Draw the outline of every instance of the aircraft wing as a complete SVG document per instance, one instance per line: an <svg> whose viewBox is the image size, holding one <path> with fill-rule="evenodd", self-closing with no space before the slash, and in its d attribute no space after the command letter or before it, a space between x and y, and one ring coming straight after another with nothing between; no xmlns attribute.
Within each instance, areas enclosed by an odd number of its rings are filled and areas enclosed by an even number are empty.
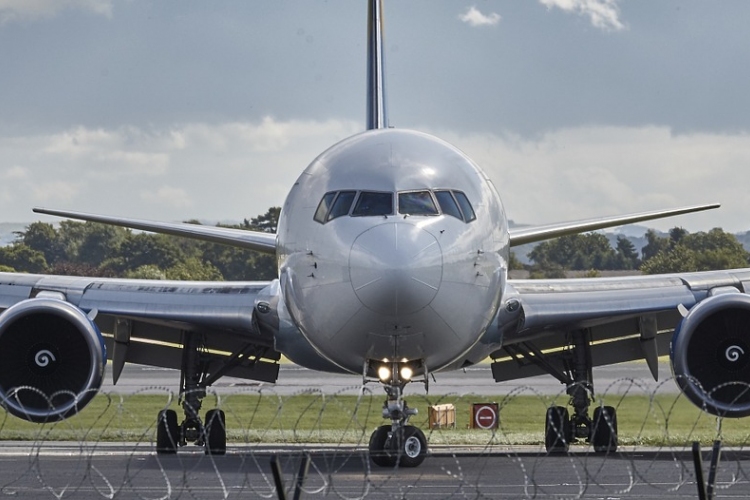
<svg viewBox="0 0 750 500"><path fill-rule="evenodd" d="M704 302L715 310L742 306L750 289L750 269L645 276L552 280L509 280L504 310L499 311L492 334L502 336L502 347L491 354L493 376L497 382L551 373L563 373L566 369L566 347L571 344L571 332L584 331L591 341L591 367L645 358L653 376L657 378L657 357L670 353L670 345L675 329L692 308ZM719 331L711 333L714 345L720 340Z"/></svg>
<svg viewBox="0 0 750 500"><path fill-rule="evenodd" d="M276 234L212 226L207 226L196 224L163 222L124 218L70 211L64 211L38 208L32 210L37 213L125 227L140 230L185 237L244 248L274 255L276 251Z"/></svg>
<svg viewBox="0 0 750 500"><path fill-rule="evenodd" d="M657 219L712 209L719 208L720 204L704 204L673 209L643 212L632 214L597 218L575 221L539 226L516 228L509 231L510 247L547 240L554 238L628 224Z"/></svg>
<svg viewBox="0 0 750 500"><path fill-rule="evenodd" d="M180 370L183 364L184 332L198 333L202 343L201 354L206 371L211 377L224 375L267 382L275 382L278 374L280 354L274 350L274 328L266 328L256 317L256 301L269 297L272 282L197 282L113 279L0 273L0 308L9 314L11 308L26 300L27 310L13 317L28 317L52 312L68 319L76 317L69 313L73 306L92 318L102 333L112 365L113 378L116 383L125 362L129 362ZM63 330L59 323L49 323L47 329L61 335ZM4 322L0 327L4 331L13 328ZM44 342L43 332L32 332L39 335L39 342Z"/></svg>

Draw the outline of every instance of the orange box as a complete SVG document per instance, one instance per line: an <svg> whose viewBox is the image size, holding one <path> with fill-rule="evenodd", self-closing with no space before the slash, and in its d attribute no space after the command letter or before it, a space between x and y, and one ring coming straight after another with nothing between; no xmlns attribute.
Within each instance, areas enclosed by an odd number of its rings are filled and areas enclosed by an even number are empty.
<svg viewBox="0 0 750 500"><path fill-rule="evenodd" d="M431 429L440 428L449 428L447 427L456 428L456 417L455 406L452 404L441 404L439 405L434 405L429 407L429 425Z"/></svg>

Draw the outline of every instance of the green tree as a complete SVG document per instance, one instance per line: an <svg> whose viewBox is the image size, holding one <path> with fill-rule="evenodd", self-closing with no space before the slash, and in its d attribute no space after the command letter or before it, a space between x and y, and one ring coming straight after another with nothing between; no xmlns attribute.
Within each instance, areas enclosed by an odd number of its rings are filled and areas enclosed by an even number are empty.
<svg viewBox="0 0 750 500"><path fill-rule="evenodd" d="M86 232L85 223L71 220L62 220L59 225L57 232L61 253L60 257L57 261L63 260L71 262L78 262L79 248L85 238Z"/></svg>
<svg viewBox="0 0 750 500"><path fill-rule="evenodd" d="M523 264L521 262L517 257L515 253L511 251L509 256L508 269L511 270L523 270L524 268Z"/></svg>
<svg viewBox="0 0 750 500"><path fill-rule="evenodd" d="M528 255L534 263L533 267L539 271L552 270L557 268L575 270L587 270L594 269L599 270L611 268L616 259L615 252L610 245L606 235L599 233L589 233L564 236L559 238L544 242L536 246Z"/></svg>
<svg viewBox="0 0 750 500"><path fill-rule="evenodd" d="M249 222L245 218L242 225L244 230L245 229L270 233L276 233L281 209L281 207L270 207L266 213L253 218Z"/></svg>
<svg viewBox="0 0 750 500"><path fill-rule="evenodd" d="M56 262L67 259L63 247L59 240L58 234L53 225L48 223L38 222L34 222L26 227L25 231L17 233L20 241L31 249L42 252L48 265L54 265Z"/></svg>
<svg viewBox="0 0 750 500"><path fill-rule="evenodd" d="M138 234L132 234L121 244L119 256L124 267L121 271L133 270L146 265L153 265L162 270L170 268L179 263L184 257L176 242L177 238L165 235L140 233Z"/></svg>
<svg viewBox="0 0 750 500"><path fill-rule="evenodd" d="M120 252L120 248L124 241L128 238L130 231L124 228L115 226L95 223L86 222L84 226L83 238L78 246L78 254L74 262L84 263L96 267L100 265L106 260L117 256Z"/></svg>
<svg viewBox="0 0 750 500"><path fill-rule="evenodd" d="M147 264L125 272L124 277L134 279L141 279L162 280L166 280L166 273L157 266L151 264Z"/></svg>
<svg viewBox="0 0 750 500"><path fill-rule="evenodd" d="M676 245L674 248L660 252L643 263L641 267L641 271L646 274L658 274L696 271L697 269L694 252L681 245Z"/></svg>
<svg viewBox="0 0 750 500"><path fill-rule="evenodd" d="M22 243L17 243L4 247L0 247L0 265L10 267L18 272L37 273L45 273L49 269L43 253L41 251L35 250Z"/></svg>
<svg viewBox="0 0 750 500"><path fill-rule="evenodd" d="M634 244L626 237L620 234L617 238L616 248L615 249L616 253L615 268L621 270L630 270L637 269L640 264L640 260Z"/></svg>
<svg viewBox="0 0 750 500"><path fill-rule="evenodd" d="M217 267L208 262L204 262L196 258L189 258L166 270L165 274L167 279L176 280L211 281L223 281L223 276Z"/></svg>
<svg viewBox="0 0 750 500"><path fill-rule="evenodd" d="M641 249L642 261L645 262L652 258L661 252L668 249L670 245L669 239L660 237L654 229L650 229L646 232L645 236L647 240L647 244Z"/></svg>
<svg viewBox="0 0 750 500"><path fill-rule="evenodd" d="M701 232L690 234L681 229L670 231L669 244L648 260L644 261L641 270L647 274L714 270L746 267L750 256L744 249L734 235L725 232L719 228L715 228L708 232Z"/></svg>

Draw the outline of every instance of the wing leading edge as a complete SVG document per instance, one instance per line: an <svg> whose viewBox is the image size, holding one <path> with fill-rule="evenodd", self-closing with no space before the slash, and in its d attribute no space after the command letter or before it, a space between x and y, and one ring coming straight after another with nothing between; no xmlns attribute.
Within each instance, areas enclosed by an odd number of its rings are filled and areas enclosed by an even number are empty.
<svg viewBox="0 0 750 500"><path fill-rule="evenodd" d="M42 208L34 208L33 212L37 213L94 222L159 233L218 243L257 251L269 254L276 254L276 235L268 233L238 229L185 223L176 223L152 221L109 216L79 212L55 210Z"/></svg>
<svg viewBox="0 0 750 500"><path fill-rule="evenodd" d="M547 240L558 237L639 222L669 217L718 208L720 204L714 203L684 207L673 209L643 212L632 214L617 216L597 218L538 226L510 229L510 245L515 246Z"/></svg>

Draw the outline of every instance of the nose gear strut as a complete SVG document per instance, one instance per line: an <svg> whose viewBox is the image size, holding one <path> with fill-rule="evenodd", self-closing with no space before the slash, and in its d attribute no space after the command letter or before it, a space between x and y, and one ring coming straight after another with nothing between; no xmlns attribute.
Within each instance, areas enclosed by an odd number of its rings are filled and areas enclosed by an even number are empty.
<svg viewBox="0 0 750 500"><path fill-rule="evenodd" d="M410 380L401 380L400 375L399 364L394 362L390 368L391 378L381 382L386 393L386 399L383 406L383 418L391 420L391 424L378 427L371 435L369 443L369 454L374 464L383 467L416 467L424 461L427 451L427 443L423 432L418 428L408 424L410 418L418 413L418 409L409 407L403 397L403 389Z"/></svg>

